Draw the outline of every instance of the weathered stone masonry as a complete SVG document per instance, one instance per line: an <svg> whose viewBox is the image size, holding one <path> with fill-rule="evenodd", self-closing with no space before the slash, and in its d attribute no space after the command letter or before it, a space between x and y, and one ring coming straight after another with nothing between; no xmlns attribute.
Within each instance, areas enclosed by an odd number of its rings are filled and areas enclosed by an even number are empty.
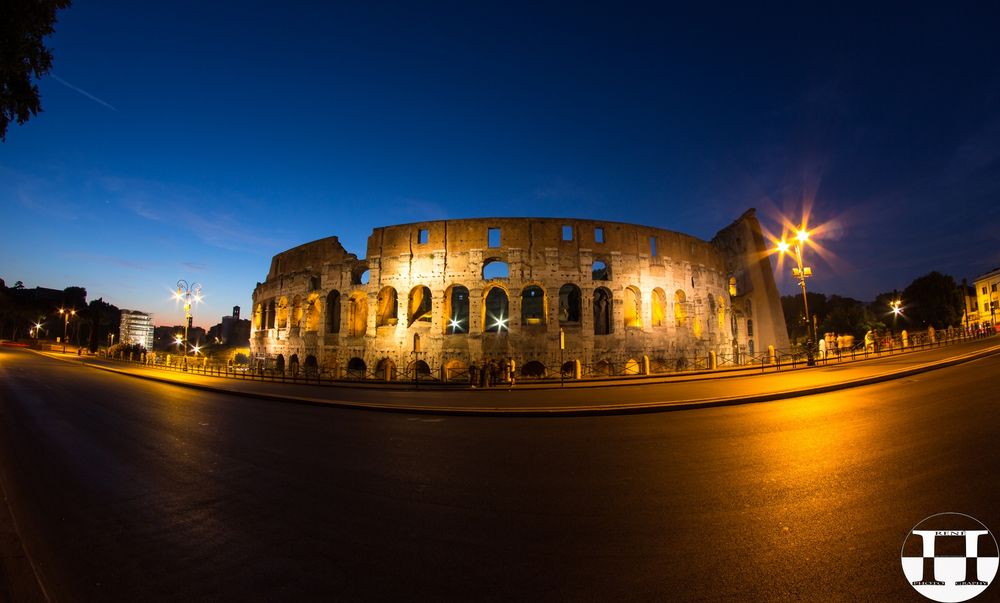
<svg viewBox="0 0 1000 603"><path fill-rule="evenodd" d="M481 363L483 358L513 358L522 376L557 375L579 361L585 374L616 374L672 370L714 352L725 362L744 362L771 346L787 348L787 336L769 259L754 210L750 210L708 242L680 233L645 226L589 220L518 218L447 220L376 228L369 237L365 260L346 252L335 236L311 242L274 256L266 280L255 287L251 348L256 361L272 363L280 356L284 363L320 368L337 376L360 375L363 369L392 378L401 370L429 373L441 379L462 376L470 362ZM566 347L560 350L560 330Z"/></svg>

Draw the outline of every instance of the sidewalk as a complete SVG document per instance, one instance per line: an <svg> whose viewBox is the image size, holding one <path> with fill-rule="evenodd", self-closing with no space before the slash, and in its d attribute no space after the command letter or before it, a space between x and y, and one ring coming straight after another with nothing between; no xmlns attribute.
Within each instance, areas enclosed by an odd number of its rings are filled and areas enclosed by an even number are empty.
<svg viewBox="0 0 1000 603"><path fill-rule="evenodd" d="M634 380L609 383L519 385L512 390L505 387L485 389L410 389L362 387L347 385L311 385L265 382L206 376L114 362L100 358L37 352L47 356L125 375L209 391L275 401L391 412L486 416L571 416L651 412L768 401L839 390L892 380L1000 353L1000 340L987 338L922 351L851 362L765 373L728 372L713 374L667 376L653 380Z"/></svg>

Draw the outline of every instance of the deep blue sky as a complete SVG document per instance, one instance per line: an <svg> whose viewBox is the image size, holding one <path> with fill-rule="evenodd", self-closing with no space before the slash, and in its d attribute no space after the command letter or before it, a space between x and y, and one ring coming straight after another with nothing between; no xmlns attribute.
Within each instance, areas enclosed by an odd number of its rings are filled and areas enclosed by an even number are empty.
<svg viewBox="0 0 1000 603"><path fill-rule="evenodd" d="M969 279L1000 264L1000 17L996 8L949 8L945 11L832 12L833 4L816 13L715 10L708 14L661 13L640 5L573 8L461 2L394 7L381 3L319 8L307 4L78 2L61 16L50 41L55 53L54 73L39 82L45 111L24 126L13 125L0 149L0 201L4 210L0 278L30 287L79 285L121 307L153 311L158 325L182 322L168 294L179 277L201 282L207 297L194 322L207 327L238 304L248 313L253 285L265 277L272 254L317 238L338 234L347 249L363 257L371 227L428 219L510 215L594 218L648 224L709 238L750 207L757 207L765 226L780 233L780 211L797 220L804 204L812 206L812 223L828 223L819 239L827 258L807 257L816 268L811 290L870 299L933 269ZM794 282L781 271L779 287L794 293Z"/></svg>

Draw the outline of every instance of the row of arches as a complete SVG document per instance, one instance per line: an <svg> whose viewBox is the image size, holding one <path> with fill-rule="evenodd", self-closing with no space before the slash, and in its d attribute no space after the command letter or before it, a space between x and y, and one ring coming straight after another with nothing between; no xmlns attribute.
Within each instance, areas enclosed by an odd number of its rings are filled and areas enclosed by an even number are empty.
<svg viewBox="0 0 1000 603"><path fill-rule="evenodd" d="M668 312L667 293L661 288L654 288L645 301L638 287L629 285L622 290L622 327L626 329L643 327L643 303L650 303L651 327L666 327L671 320L676 328L694 327L696 337L701 335L701 321L691 321L690 316L695 309L682 289L677 289L672 296L672 313ZM290 309L286 296L257 306L254 315L254 329L304 325L306 331L315 331L319 328L320 308L319 293L313 293L304 298L297 295L293 297ZM326 332L339 334L344 326L348 336L359 336L367 333L369 308L367 293L361 290L354 290L344 304L339 291L331 290L326 297ZM511 319L509 292L502 285L491 285L484 292L479 325L484 333L501 333L509 330ZM452 285L443 293L443 333L447 335L468 334L470 327L470 290L462 285ZM542 286L531 284L520 291L520 324L529 327L544 327L549 318L549 297ZM591 305L593 331L596 336L614 332L614 296L609 288L601 286L594 289ZM583 295L579 286L568 282L559 288L557 320L560 326L581 324L583 315ZM432 322L432 292L428 286L419 285L410 290L406 298L408 326ZM377 293L375 308L375 327L397 326L399 319L399 301L397 291L388 285ZM725 324L725 308L709 293L707 297L709 320L716 316L720 330ZM346 326L340 315L346 310Z"/></svg>

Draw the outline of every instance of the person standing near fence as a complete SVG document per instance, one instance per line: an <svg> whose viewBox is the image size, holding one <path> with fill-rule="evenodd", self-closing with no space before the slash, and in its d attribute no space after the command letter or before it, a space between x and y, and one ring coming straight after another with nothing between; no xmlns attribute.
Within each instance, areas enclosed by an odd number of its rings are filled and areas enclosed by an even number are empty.
<svg viewBox="0 0 1000 603"><path fill-rule="evenodd" d="M472 362L469 367L469 383L471 388L476 388L477 382L479 375L479 369L475 362Z"/></svg>

